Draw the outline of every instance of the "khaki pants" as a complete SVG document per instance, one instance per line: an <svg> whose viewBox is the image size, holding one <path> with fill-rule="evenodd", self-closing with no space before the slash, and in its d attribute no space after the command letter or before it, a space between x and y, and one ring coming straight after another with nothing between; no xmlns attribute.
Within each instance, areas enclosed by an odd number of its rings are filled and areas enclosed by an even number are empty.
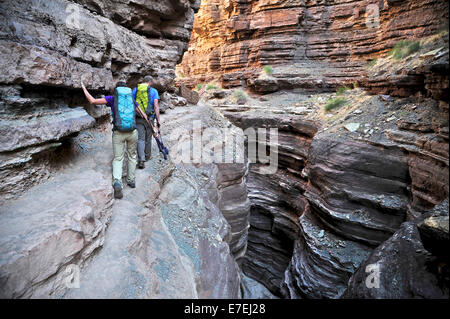
<svg viewBox="0 0 450 319"><path fill-rule="evenodd" d="M127 132L113 131L112 139L114 160L112 164L113 168L113 184L117 181L121 182L122 178L122 174L123 162L125 153L126 153L128 162L127 177L127 181L131 182L135 181L136 160L137 156L137 146L138 134L136 129L131 132Z"/></svg>

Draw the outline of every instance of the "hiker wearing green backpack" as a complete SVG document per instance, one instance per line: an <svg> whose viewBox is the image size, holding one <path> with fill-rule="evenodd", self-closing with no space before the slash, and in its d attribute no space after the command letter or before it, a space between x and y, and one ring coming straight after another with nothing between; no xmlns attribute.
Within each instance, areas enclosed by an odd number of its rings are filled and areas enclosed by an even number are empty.
<svg viewBox="0 0 450 319"><path fill-rule="evenodd" d="M111 110L111 114L113 121L113 128L112 139L114 159L112 163L113 169L113 180L114 196L119 199L123 197L122 186L122 170L125 153L128 160L127 177L127 184L132 188L136 188L135 181L136 157L137 157L136 150L138 135L136 127L136 107L131 88L127 87L126 82L118 82L114 91L114 95L105 96L104 98L96 99L92 97L82 83L82 88L86 97L91 104L98 105L106 104Z"/></svg>
<svg viewBox="0 0 450 319"><path fill-rule="evenodd" d="M136 102L152 124L153 125L156 118L157 128L159 131L160 129L159 96L158 91L152 87L153 78L147 75L144 79L144 83L138 84L136 88L133 91L133 96ZM152 132L151 127L147 126L143 117L137 115L136 120L136 124L138 132L138 142L137 146L138 154L138 168L141 169L145 168L144 162L151 159Z"/></svg>

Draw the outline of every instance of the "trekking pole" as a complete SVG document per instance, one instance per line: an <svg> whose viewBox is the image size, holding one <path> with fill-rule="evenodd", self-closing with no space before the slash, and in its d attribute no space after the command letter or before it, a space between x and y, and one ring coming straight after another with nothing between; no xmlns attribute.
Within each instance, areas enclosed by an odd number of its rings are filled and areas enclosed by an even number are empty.
<svg viewBox="0 0 450 319"><path fill-rule="evenodd" d="M165 160L167 160L167 156L169 152L169 150L164 145L162 142L162 139L160 133L158 134L155 128L151 122L149 121L147 117L144 113L140 108L139 106L136 106L136 109L141 116L152 130L153 134L152 134L155 139L156 142L160 151L163 155ZM158 137L159 135L159 139Z"/></svg>

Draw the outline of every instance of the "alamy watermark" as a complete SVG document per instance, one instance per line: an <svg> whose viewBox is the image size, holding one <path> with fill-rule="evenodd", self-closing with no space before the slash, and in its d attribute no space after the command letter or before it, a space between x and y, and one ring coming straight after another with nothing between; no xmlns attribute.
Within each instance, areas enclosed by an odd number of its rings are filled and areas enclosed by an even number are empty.
<svg viewBox="0 0 450 319"><path fill-rule="evenodd" d="M380 26L380 8L378 4L370 4L366 6L366 18L365 23L367 28L372 29L379 28Z"/></svg>
<svg viewBox="0 0 450 319"><path fill-rule="evenodd" d="M63 280L66 287L66 288L70 289L75 288L80 288L80 268L78 265L74 264L69 264L65 269L63 275Z"/></svg>
<svg viewBox="0 0 450 319"><path fill-rule="evenodd" d="M67 15L65 21L66 25L68 28L77 29L81 29L81 13L80 6L76 4L68 4L66 7L65 11Z"/></svg>
<svg viewBox="0 0 450 319"><path fill-rule="evenodd" d="M174 163L180 163L206 164L215 163L245 163L246 159L251 163L256 163L260 164L259 169L261 174L273 174L277 172L278 166L278 128L248 128L244 130L233 127L228 128L204 127L201 120L196 120L192 122L192 129L188 127L176 128L169 133L168 137L171 142L171 157Z"/></svg>
<svg viewBox="0 0 450 319"><path fill-rule="evenodd" d="M366 265L365 272L368 273L368 274L365 281L365 284L368 289L376 288L376 289L380 288L380 265L377 263L373 264Z"/></svg>

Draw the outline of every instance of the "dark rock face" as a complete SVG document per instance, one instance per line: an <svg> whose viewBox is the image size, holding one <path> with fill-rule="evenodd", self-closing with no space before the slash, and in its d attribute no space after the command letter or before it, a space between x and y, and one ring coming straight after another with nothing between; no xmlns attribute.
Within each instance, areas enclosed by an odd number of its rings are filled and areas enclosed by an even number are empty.
<svg viewBox="0 0 450 319"><path fill-rule="evenodd" d="M424 247L435 255L440 256L445 256L447 253L448 244L450 243L448 225L449 227L449 216L431 216L426 219L422 222L417 225Z"/></svg>
<svg viewBox="0 0 450 319"><path fill-rule="evenodd" d="M326 227L308 210L300 218L301 235L299 240L296 241L292 259L286 271L283 286L283 294L289 298L340 298L347 287L348 281L351 275L357 270L359 266L368 256L371 250L370 248L355 241L348 240L335 234Z"/></svg>
<svg viewBox="0 0 450 319"><path fill-rule="evenodd" d="M393 298L397 299L404 298L442 298L447 299L449 295L448 287L442 287L438 281L437 276L438 269L433 262L433 256L424 249L416 225L412 222L406 222L401 227L391 238L375 249L368 259L362 264L360 268L352 277L349 282L349 287L345 295L346 298ZM370 271L366 271L366 267L371 264L375 265L379 271L379 287L368 288L366 284L367 277Z"/></svg>
<svg viewBox="0 0 450 319"><path fill-rule="evenodd" d="M250 207L250 202L248 196L247 185L248 163L238 164L240 163L230 164L224 163L217 165L218 169L217 181L219 190L218 193L218 200L217 204L223 215L231 227L231 239L229 243L231 251L239 264L247 249Z"/></svg>
<svg viewBox="0 0 450 319"><path fill-rule="evenodd" d="M317 130L316 123L286 116L278 118L268 116L262 112L235 112L231 111L223 110L224 114L236 125L243 129L263 127L279 127L279 133L277 142L279 167L277 173L273 175L265 175L261 173L261 164L254 163L250 165L247 185L251 202L250 223L247 252L244 258L242 266L245 273L250 277L264 283L273 294L281 295L280 287L284 277L284 273L290 261L295 241L299 234L299 217L308 204L306 199L302 196L307 182L301 177L301 172L306 162L306 158L312 137ZM266 148L271 143L269 139Z"/></svg>
<svg viewBox="0 0 450 319"><path fill-rule="evenodd" d="M365 272L364 263L375 249L390 241L405 221L419 222L420 236L417 243L429 250L430 268L437 279L428 284L418 281L416 289L435 290L434 296L445 296L445 289L439 294L448 281L448 253L442 253L441 247L447 247L448 227L446 208L448 192L448 159L446 127L448 123L446 111L439 108L440 103L430 99L392 99L381 106L378 98L366 94L359 104L350 106L359 113L376 112L377 104L381 111L379 116L369 115L373 121L363 126L384 126L382 134L372 139L365 133L365 139L343 128L346 120L360 121L347 110L338 124L329 124L326 119L319 120L315 112L303 112L302 119L294 112L301 112L302 104L278 107L278 94L264 96L266 103L257 107L217 104L222 113L240 128L278 128L278 171L268 176L260 173L261 163L250 163L248 184L251 212L247 251L242 267L246 275L262 283L275 295L290 298L343 298L354 272ZM397 267L395 276L411 281L416 276L410 267ZM409 113L400 118L382 113L401 106L400 114ZM417 269L428 272L418 256ZM393 254L393 246L389 246L384 254ZM392 297L401 297L402 293Z"/></svg>
<svg viewBox="0 0 450 319"><path fill-rule="evenodd" d="M408 102L408 104L415 106L420 110L419 115L411 114L396 121L396 128L387 130L386 135L389 140L388 144L393 143L407 152L409 171L411 182L410 190L412 199L411 203L408 208L408 219L416 220L421 218L426 212L440 204L448 197L448 187L449 183L448 168L448 109L442 107L442 101L438 102L433 100L427 102L419 100L414 102Z"/></svg>
<svg viewBox="0 0 450 319"><path fill-rule="evenodd" d="M156 85L159 89L167 87L175 77L175 66L180 60L187 47L192 28L194 13L199 7L199 1L176 0L170 1L104 1L90 0L68 1L64 0L46 1L35 0L31 1L1 1L0 7L0 154L2 161L0 172L2 179L1 200L13 197L48 175L48 164L40 165L43 158L48 158L49 150L55 150L64 139L95 125L110 113L106 108L89 106L80 89L81 80L97 96L110 93L117 80L124 79L133 87L146 73L156 77Z"/></svg>
<svg viewBox="0 0 450 319"><path fill-rule="evenodd" d="M386 149L361 142L349 140L339 140L331 136L316 136L311 146L305 171L310 180L305 195L308 199L314 212L328 226L343 237L364 242L369 245L376 246L391 236L406 218L407 207L409 200L407 188L409 182L408 165L408 156L399 148Z"/></svg>

